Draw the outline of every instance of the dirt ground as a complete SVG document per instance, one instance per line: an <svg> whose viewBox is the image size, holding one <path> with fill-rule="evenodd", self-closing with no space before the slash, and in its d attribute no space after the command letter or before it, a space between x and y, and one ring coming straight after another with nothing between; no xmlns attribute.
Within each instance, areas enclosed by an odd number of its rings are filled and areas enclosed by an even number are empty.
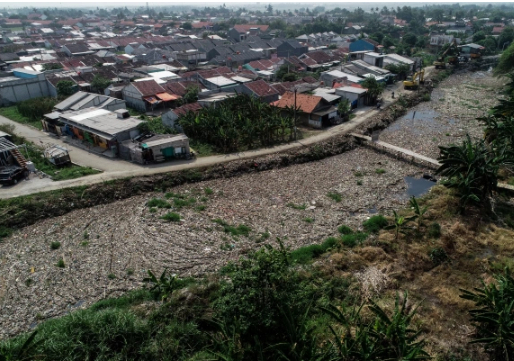
<svg viewBox="0 0 514 361"><path fill-rule="evenodd" d="M337 233L337 226L344 224L357 228L373 213L391 214L392 210L404 207L407 198L405 176L418 176L428 171L365 148L358 149L319 161L275 170L187 185L101 206L74 211L64 216L46 220L20 230L0 245L0 339L36 326L41 320L62 315L106 297L120 295L128 290L141 287L141 281L149 268L159 274L164 268L183 276L199 275L216 270L225 264L266 243L276 243L277 236L288 246L293 248L320 242ZM496 95L492 88L496 82L486 72L453 76L432 93L432 100L413 109L418 113L437 111L437 115L429 122L407 116L383 132L380 139L432 157L437 157L437 145L456 141L468 132L475 136L479 135L480 127L471 117L488 108L494 101ZM185 198L174 198L189 204L177 209L149 208L146 203L154 197L165 199L165 191L171 191ZM235 236L225 232L220 222L235 226L244 225L250 228L249 236ZM182 219L178 222L167 222L160 218L169 211L179 213ZM57 249L51 249L52 242L61 242ZM482 110L471 108L477 100ZM61 259L65 268L56 266ZM337 195L341 195L341 202L336 201ZM173 197L166 201L173 205Z"/></svg>

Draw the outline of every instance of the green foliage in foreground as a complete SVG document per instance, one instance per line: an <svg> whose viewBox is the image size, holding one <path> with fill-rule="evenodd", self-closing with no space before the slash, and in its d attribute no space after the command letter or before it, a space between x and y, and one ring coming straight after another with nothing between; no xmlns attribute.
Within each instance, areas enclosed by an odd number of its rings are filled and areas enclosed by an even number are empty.
<svg viewBox="0 0 514 361"><path fill-rule="evenodd" d="M15 104L14 106L4 107L0 107L0 115L5 117L16 122L23 124L27 124L32 126L41 130L42 129L42 125L40 120L39 119L35 120L31 118L25 116L20 113L17 108Z"/></svg>
<svg viewBox="0 0 514 361"><path fill-rule="evenodd" d="M406 310L407 297L397 298L394 310L388 313L373 303L365 307L350 291L350 282L343 278L335 278L320 274L306 274L298 272L291 253L282 247L266 246L246 257L225 267L220 278L200 280L182 280L164 271L159 278L149 271L146 280L152 288L131 292L120 298L103 300L84 310L78 310L60 318L47 321L38 326L37 333L31 336L23 335L0 343L0 356L23 355L29 359L69 361L96 360L236 360L242 361L269 360L327 361L332 360L365 360L375 361L388 359L419 360L425 359L424 346L419 333L411 327L411 321L415 311ZM330 238L321 246L327 249L338 244L337 238ZM363 307L370 308L373 318L359 316ZM369 351L371 345L374 351L366 358L360 358ZM346 333L346 329L358 330L358 333Z"/></svg>

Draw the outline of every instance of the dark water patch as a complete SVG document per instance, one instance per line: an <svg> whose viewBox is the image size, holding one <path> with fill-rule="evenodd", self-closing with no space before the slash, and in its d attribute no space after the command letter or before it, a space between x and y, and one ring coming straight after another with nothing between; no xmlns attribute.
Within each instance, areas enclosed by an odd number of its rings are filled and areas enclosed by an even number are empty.
<svg viewBox="0 0 514 361"><path fill-rule="evenodd" d="M412 196L418 197L423 195L427 193L430 189L432 187L437 184L434 181L422 178L406 177L404 179L407 184L407 194L409 197Z"/></svg>

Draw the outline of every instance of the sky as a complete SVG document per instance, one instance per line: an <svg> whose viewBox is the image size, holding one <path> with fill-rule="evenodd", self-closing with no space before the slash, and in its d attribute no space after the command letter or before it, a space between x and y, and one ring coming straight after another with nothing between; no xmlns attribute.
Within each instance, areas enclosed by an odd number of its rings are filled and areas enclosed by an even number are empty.
<svg viewBox="0 0 514 361"><path fill-rule="evenodd" d="M232 5L241 5L239 6L273 3L299 4L312 6L323 5L327 3L337 3L338 6L343 7L347 4L357 5L360 3L375 3L380 7L385 5L394 6L413 5L413 3L417 3L421 5L427 4L444 3L455 3L458 1L452 0L443 0L427 2L426 0L413 0L406 2L384 1L379 2L368 0L346 0L343 2L339 0L324 0L324 2L295 0L270 0L252 1L230 0L215 1L209 0L194 0L182 1L158 0L148 1L149 6L156 5L162 6L167 4L168 6L179 5L216 6L224 3ZM7 7L15 8L36 6L51 7L73 7L77 8L84 7L94 7L98 6L109 7L122 5L131 7L146 6L146 1L109 0L104 2L96 1L87 1L83 2L71 1L61 1L35 0L27 2L12 0L2 0L0 3L0 8ZM504 1L486 0L480 0L471 2L460 2L461 4L478 3L509 3Z"/></svg>

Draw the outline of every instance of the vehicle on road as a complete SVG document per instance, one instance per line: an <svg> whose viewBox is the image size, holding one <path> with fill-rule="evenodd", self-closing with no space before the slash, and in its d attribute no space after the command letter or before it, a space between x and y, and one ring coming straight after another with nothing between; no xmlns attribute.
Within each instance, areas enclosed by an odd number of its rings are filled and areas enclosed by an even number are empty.
<svg viewBox="0 0 514 361"><path fill-rule="evenodd" d="M0 168L0 184L9 185L13 184L17 184L19 180L29 177L29 171L25 168L17 166L8 166Z"/></svg>

